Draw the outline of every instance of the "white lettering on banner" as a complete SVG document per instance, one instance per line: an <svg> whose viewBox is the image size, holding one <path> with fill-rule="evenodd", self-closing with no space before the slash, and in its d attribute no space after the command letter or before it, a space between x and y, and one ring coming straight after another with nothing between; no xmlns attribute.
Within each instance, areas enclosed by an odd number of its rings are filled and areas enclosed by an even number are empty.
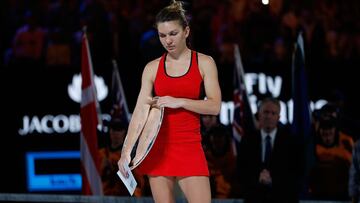
<svg viewBox="0 0 360 203"><path fill-rule="evenodd" d="M70 115L69 118L69 131L72 133L76 133L80 131L80 116L78 115Z"/></svg>
<svg viewBox="0 0 360 203"><path fill-rule="evenodd" d="M255 86L257 83L258 74L254 73L246 73L245 76L245 83L248 95L253 94L254 91L253 86Z"/></svg>
<svg viewBox="0 0 360 203"><path fill-rule="evenodd" d="M281 92L282 82L282 78L280 76L276 76L274 79L270 77L267 77L267 86L273 97L275 98L279 97L279 96Z"/></svg>
<svg viewBox="0 0 360 203"><path fill-rule="evenodd" d="M31 134L35 133L40 134L51 134L56 133L60 134L69 133L79 133L81 128L80 119L80 115L71 115L67 116L62 114L54 116L55 115L46 115L41 118L37 116L33 116L31 117L27 115L23 117L22 121L23 126L18 131L19 135L25 136ZM112 117L108 114L102 114L102 120L106 120L109 121Z"/></svg>
<svg viewBox="0 0 360 203"><path fill-rule="evenodd" d="M224 123L229 124L231 123L233 119L234 109L234 102L230 101L226 102L222 102L220 116L219 114L221 123L226 124Z"/></svg>
<svg viewBox="0 0 360 203"><path fill-rule="evenodd" d="M47 115L42 118L44 119L41 119L41 126L43 126L43 128L42 128L44 132L49 134L54 132L52 128L48 127L48 122L53 120L55 118L51 115Z"/></svg>
<svg viewBox="0 0 360 203"><path fill-rule="evenodd" d="M261 94L265 94L269 92L271 93L271 94L274 98L278 98L281 92L282 84L282 77L278 76L267 76L266 74L262 73L246 73L245 76L245 82L248 94L250 95L254 94L254 88L257 84L258 86L258 92Z"/></svg>
<svg viewBox="0 0 360 203"><path fill-rule="evenodd" d="M69 119L64 115L58 115L60 116L56 116L53 121L53 128L56 129L57 134L58 133L62 133L66 132L69 128L70 124L69 126Z"/></svg>
<svg viewBox="0 0 360 203"><path fill-rule="evenodd" d="M24 122L24 127L27 127L24 129L27 129L27 131L31 131L31 132L35 130L41 133L42 132L39 120L37 117L35 117L30 121L32 122L28 122L31 120L28 118L22 120L26 121L26 126L25 124Z"/></svg>
<svg viewBox="0 0 360 203"><path fill-rule="evenodd" d="M46 115L41 118L37 116L35 116L31 117L27 115L23 117L23 126L18 131L19 134L23 136L26 135L34 133L45 134L60 133L60 134L68 132L73 133L78 133L80 130L80 119L79 115L72 115L68 116L64 115L59 115L55 116L51 115Z"/></svg>
<svg viewBox="0 0 360 203"><path fill-rule="evenodd" d="M259 90L260 94L265 94L267 93L266 82L266 75L263 73L259 73L258 76L258 82Z"/></svg>

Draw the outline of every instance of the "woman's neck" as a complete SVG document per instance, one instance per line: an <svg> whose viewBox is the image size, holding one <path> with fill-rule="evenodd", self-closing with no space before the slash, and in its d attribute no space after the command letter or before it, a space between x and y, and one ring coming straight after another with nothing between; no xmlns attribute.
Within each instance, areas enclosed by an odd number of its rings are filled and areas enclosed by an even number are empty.
<svg viewBox="0 0 360 203"><path fill-rule="evenodd" d="M191 56L191 50L187 47L185 47L185 48L180 51L181 52L175 53L168 53L168 57L169 56L171 60L179 60L185 58L187 58L190 54Z"/></svg>

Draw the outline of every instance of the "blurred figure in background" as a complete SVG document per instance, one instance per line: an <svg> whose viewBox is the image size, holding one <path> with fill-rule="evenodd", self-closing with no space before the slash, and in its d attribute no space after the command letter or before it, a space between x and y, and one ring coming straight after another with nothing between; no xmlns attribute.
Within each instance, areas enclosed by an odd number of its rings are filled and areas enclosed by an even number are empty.
<svg viewBox="0 0 360 203"><path fill-rule="evenodd" d="M284 126L280 125L280 104L278 100L273 98L265 98L260 104L258 113L258 117L260 129L254 135L244 136L240 144L239 161L239 171L241 190L246 203L286 203L299 202L299 183L301 168L300 161L300 144L296 143L294 138Z"/></svg>
<svg viewBox="0 0 360 203"><path fill-rule="evenodd" d="M229 130L223 125L218 125L210 128L206 135L208 141L206 147L204 147L206 158L207 158L210 175L210 180L212 197L217 198L234 198L238 194L236 184L237 183L235 178L236 172L236 158L232 144L232 137Z"/></svg>
<svg viewBox="0 0 360 203"><path fill-rule="evenodd" d="M220 127L224 129L227 127L221 123L218 115L201 115L200 117L201 129L200 127L202 139L202 144L204 148L204 149L208 147L209 143L209 132L214 128Z"/></svg>
<svg viewBox="0 0 360 203"><path fill-rule="evenodd" d="M348 200L348 187L349 169L352 157L352 151L354 144L352 137L341 132L338 127L337 113L327 106L325 106L321 109L320 116L316 128L315 143L316 141L315 150L316 162L310 172L309 182L310 186L309 191L311 199L334 200Z"/></svg>
<svg viewBox="0 0 360 203"><path fill-rule="evenodd" d="M34 67L38 66L43 65L44 56L45 50L46 33L45 29L40 26L39 21L38 15L32 11L28 10L24 15L24 24L16 30L16 33L13 39L12 45L12 49L9 60L10 65L21 67Z"/></svg>
<svg viewBox="0 0 360 203"><path fill-rule="evenodd" d="M103 191L104 195L117 196L130 196L128 191L123 183L117 175L118 167L117 162L120 158L121 154L121 150L123 146L128 126L126 122L115 116L119 114L114 107L115 111L112 111L112 118L109 124L109 136L105 146L101 148L99 152L101 160L101 175L103 187ZM136 190L135 188L134 196L139 197L145 195L146 191L146 181L145 177L139 174L135 168L133 172L135 178L138 184Z"/></svg>
<svg viewBox="0 0 360 203"><path fill-rule="evenodd" d="M349 176L349 186L348 184L349 195L352 201L352 203L358 203L360 199L360 140L357 140L354 147L352 157L352 162L350 167Z"/></svg>

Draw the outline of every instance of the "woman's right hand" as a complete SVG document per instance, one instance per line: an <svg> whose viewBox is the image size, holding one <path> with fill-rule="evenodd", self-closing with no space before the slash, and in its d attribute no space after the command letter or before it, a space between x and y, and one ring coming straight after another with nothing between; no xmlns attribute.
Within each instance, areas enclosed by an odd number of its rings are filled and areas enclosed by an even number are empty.
<svg viewBox="0 0 360 203"><path fill-rule="evenodd" d="M122 154L121 157L118 162L118 166L119 170L122 174L123 176L127 178L129 175L125 169L124 167L125 165L129 166L131 159L130 155L128 155Z"/></svg>

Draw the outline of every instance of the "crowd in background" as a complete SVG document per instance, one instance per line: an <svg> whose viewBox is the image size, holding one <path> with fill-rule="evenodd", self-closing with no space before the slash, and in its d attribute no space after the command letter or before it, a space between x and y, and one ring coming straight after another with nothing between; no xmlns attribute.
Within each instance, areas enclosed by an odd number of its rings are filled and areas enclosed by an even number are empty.
<svg viewBox="0 0 360 203"><path fill-rule="evenodd" d="M313 113L314 159L309 169L303 170L310 172L305 182L306 188L299 190L309 198L316 199L329 199L348 200L347 192L348 172L351 162L351 152L359 129L349 127L356 122L357 111L351 105L357 106L344 96L349 95L351 85L356 81L356 74L350 74L359 66L360 52L360 2L356 0L341 1L331 0L295 0L270 0L270 5L263 5L260 0L194 0L186 2L185 7L188 11L191 27L190 44L194 49L213 56L217 64L223 100L228 101L233 100L233 85L232 81L234 64L233 43L239 44L244 66L246 72L263 72L269 75L275 75L281 72L290 72L293 47L298 33L302 31L305 42L306 66L310 84L310 97L316 98L321 91L334 105ZM132 109L136 98L135 91L130 91L130 82L133 89L140 89L139 79L144 65L150 60L160 56L164 51L158 40L157 33L153 26L154 16L160 8L169 3L164 0L5 0L0 2L1 25L0 38L0 69L43 69L47 68L80 69L80 51L81 35L85 26L89 38L95 73L101 73L106 68L111 68L112 58L118 61L130 109ZM203 124L204 148L208 157L214 198L238 198L242 187L235 178L237 171L236 155L231 150L231 131L228 126L222 126L217 118L204 117Z"/></svg>
<svg viewBox="0 0 360 203"><path fill-rule="evenodd" d="M351 71L359 64L360 47L359 22L359 1L351 0L345 2L332 0L306 1L271 0L268 5L263 5L260 0L194 0L187 3L185 7L188 11L191 27L190 45L201 52L212 55L217 62L224 101L232 100L232 81L226 79L233 74L233 43L238 43L246 72L263 72L269 75L289 71L294 42L300 30L305 41L306 66L311 84L310 93L313 98L323 89L339 89L343 94L352 77ZM142 68L149 60L159 56L163 51L153 26L154 16L159 9L169 2L162 0L147 1L141 0L41 0L31 1L7 0L1 2L1 6L0 65L6 67L21 67L25 64L27 68L62 67L79 68L80 41L83 28L86 24L92 52L95 72L100 73L115 58L119 63L121 74L136 80L142 72ZM321 83L316 80L323 75ZM140 88L137 83L135 89Z"/></svg>

